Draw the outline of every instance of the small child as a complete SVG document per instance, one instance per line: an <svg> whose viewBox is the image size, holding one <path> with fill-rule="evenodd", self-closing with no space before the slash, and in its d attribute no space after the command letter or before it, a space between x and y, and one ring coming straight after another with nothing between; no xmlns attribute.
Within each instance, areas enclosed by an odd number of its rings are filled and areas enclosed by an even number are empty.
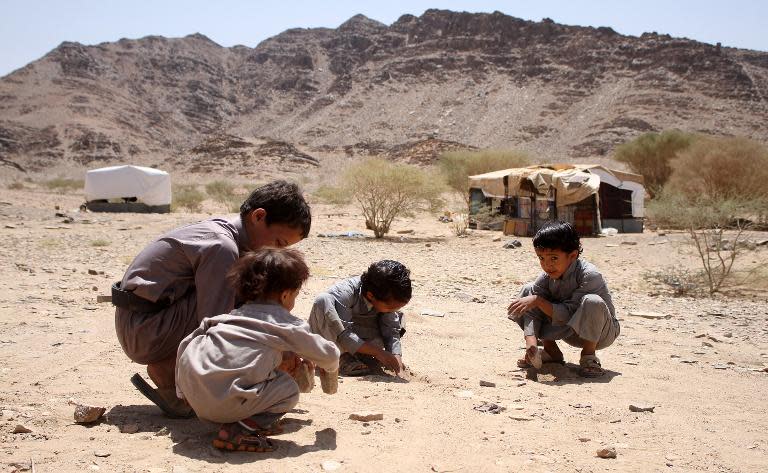
<svg viewBox="0 0 768 473"><path fill-rule="evenodd" d="M296 355L305 359L298 362L310 364L310 372L314 371L313 361L320 369L334 371L338 369L339 351L335 345L312 333L306 323L290 313L302 285L310 274L300 252L292 249L262 249L245 255L234 264L227 276L237 291L238 298L247 302L228 314L205 318L199 327L182 341L177 352L176 377L178 395L187 400L199 418L222 424L213 445L219 449L254 452L274 451L275 446L265 437L282 431L276 422L297 404L300 390L291 375L278 368L296 364Z"/></svg>
<svg viewBox="0 0 768 473"><path fill-rule="evenodd" d="M339 373L346 376L362 376L370 373L370 368L357 355L368 355L373 357L384 367L399 373L404 369L400 339L405 332L403 325L403 314L398 311L410 301L412 294L410 272L403 264L392 260L383 260L374 263L359 277L354 277L340 281L316 298L308 320L311 330L328 340L335 342L341 350Z"/></svg>
<svg viewBox="0 0 768 473"><path fill-rule="evenodd" d="M582 348L580 360L580 375L584 377L599 377L605 373L594 351L610 346L619 334L620 329L610 293L602 276L594 265L578 257L582 251L579 237L573 226L566 222L551 222L538 231L533 239L533 245L543 272L535 281L524 286L518 298L513 300L508 309L509 318L516 321L523 330L526 344L525 358L518 360L518 366L540 368L543 362L564 363L564 357L555 340L561 339L573 346ZM543 342L543 352L537 348L538 339Z"/></svg>

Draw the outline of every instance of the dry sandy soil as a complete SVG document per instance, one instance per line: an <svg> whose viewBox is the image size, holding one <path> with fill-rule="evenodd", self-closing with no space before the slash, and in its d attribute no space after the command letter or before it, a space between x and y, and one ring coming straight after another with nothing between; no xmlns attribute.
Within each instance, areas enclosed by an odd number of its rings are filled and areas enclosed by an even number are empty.
<svg viewBox="0 0 768 473"><path fill-rule="evenodd" d="M414 229L414 233L383 240L317 237L317 233L361 229L362 218L352 209L314 205L315 221L310 238L298 244L310 263L314 275L302 292L295 313L306 318L314 295L340 278L359 273L374 259L397 258L412 268L416 294L407 309L408 332L404 340L404 360L411 370L408 381L386 375L343 379L337 395L327 396L318 389L302 397L298 408L287 416L286 433L275 438L279 450L269 454L223 454L210 446L215 427L196 420L168 420L130 385L129 376L144 369L128 361L114 335L112 306L95 302L121 274L134 255L155 236L180 224L206 218L208 214L136 215L76 214L81 197L34 190L0 190L0 366L0 471L54 472L85 471L157 472L322 471L324 462L338 462L339 472L604 471L766 471L768 464L768 307L764 293L738 298L673 297L660 293L642 278L643 271L666 266L695 267L682 234L647 233L584 240L584 257L599 265L613 292L623 331L615 344L600 353L607 376L590 381L577 377L578 350L564 346L568 366L545 366L534 381L514 365L524 346L519 328L505 318L505 307L522 284L539 273L529 239L522 238L522 249L504 250L496 232L478 231L459 239L432 215L398 222L395 230ZM75 425L70 399L108 408L102 422L92 426ZM366 423L349 420L349 413L362 410L381 411L384 420ZM670 317L653 321L628 315L631 310L659 311ZM497 415L473 409L487 401L506 408ZM596 450L614 445L617 459L598 459ZM630 412L630 403L655 405L654 412ZM745 258L765 262L768 250L763 246ZM55 216L54 205L76 217L70 224ZM424 308L446 313L443 318L421 315ZM18 424L30 433L12 433ZM481 387L480 380L495 383L495 387Z"/></svg>

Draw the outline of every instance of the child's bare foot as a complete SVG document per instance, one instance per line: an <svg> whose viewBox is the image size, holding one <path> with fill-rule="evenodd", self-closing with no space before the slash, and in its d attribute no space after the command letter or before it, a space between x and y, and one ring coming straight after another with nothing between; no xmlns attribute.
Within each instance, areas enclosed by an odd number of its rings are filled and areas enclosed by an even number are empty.
<svg viewBox="0 0 768 473"><path fill-rule="evenodd" d="M532 367L538 370L542 367L542 359L541 352L537 346L531 346L526 349L525 356L523 359L518 360L517 366L521 368L528 368Z"/></svg>

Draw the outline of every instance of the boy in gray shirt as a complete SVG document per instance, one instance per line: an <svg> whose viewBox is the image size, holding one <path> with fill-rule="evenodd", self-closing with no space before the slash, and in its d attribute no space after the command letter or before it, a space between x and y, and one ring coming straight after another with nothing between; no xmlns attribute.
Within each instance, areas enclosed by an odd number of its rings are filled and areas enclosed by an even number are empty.
<svg viewBox="0 0 768 473"><path fill-rule="evenodd" d="M338 345L342 353L340 360L340 374L348 376L359 376L369 374L370 368L356 355L368 355L376 359L381 365L398 373L404 369L400 339L404 332L401 309L410 301L412 295L410 272L403 264L392 260L383 260L374 263L359 277L353 277L340 281L316 298L308 320L311 330Z"/></svg>
<svg viewBox="0 0 768 473"><path fill-rule="evenodd" d="M579 258L582 251L579 236L571 224L566 222L553 222L539 230L532 241L541 266L544 271L535 281L524 286L519 295L508 307L509 318L517 322L523 330L526 343L526 353L524 358L518 361L518 366L540 368L543 362L564 363L564 357L555 341L560 339L571 345L582 349L580 359L580 375L584 377L599 377L605 373L595 351L610 346L619 334L620 329L610 293L602 276L594 265ZM538 349L538 340L542 341L543 351Z"/></svg>

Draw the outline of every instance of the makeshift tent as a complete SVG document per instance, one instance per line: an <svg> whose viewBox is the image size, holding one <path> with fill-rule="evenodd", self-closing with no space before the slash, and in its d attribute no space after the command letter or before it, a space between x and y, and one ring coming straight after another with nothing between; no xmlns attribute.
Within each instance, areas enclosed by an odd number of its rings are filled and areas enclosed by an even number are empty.
<svg viewBox="0 0 768 473"><path fill-rule="evenodd" d="M85 188L86 206L89 210L105 212L144 212L165 213L170 212L171 196L171 181L168 173L158 169L129 165L102 168L88 171L85 178Z"/></svg>
<svg viewBox="0 0 768 473"><path fill-rule="evenodd" d="M642 176L609 169L599 165L551 164L501 170L469 177L470 215L480 215L484 209L490 209L490 213L504 217L514 233L523 236L532 234L548 220L558 219L572 222L581 235L600 233L602 227L616 228L619 232L642 232L643 224L645 191Z"/></svg>

